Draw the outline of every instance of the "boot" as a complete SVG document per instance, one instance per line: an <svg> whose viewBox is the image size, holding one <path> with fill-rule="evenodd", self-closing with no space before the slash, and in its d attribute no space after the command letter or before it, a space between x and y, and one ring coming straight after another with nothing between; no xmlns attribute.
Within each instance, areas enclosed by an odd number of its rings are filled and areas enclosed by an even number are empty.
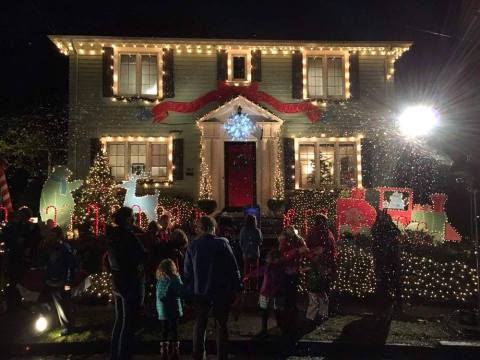
<svg viewBox="0 0 480 360"><path fill-rule="evenodd" d="M160 345L160 360L168 360L169 356L169 342L161 342Z"/></svg>
<svg viewBox="0 0 480 360"><path fill-rule="evenodd" d="M180 350L179 352L180 343L179 341L175 341L170 343L170 355L169 360L179 360L180 358Z"/></svg>

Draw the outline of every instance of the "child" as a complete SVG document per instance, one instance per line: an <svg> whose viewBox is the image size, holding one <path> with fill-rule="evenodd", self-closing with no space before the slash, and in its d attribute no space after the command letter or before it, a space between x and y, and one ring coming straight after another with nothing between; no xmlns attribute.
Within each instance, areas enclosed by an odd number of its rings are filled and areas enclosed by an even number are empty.
<svg viewBox="0 0 480 360"><path fill-rule="evenodd" d="M167 258L159 264L156 274L157 279L156 294L156 302L158 315L158 319L162 321L161 358L163 360L169 359L169 337L171 342L171 359L179 359L179 344L177 334L178 319L183 315L183 311L180 296L183 284L178 273L177 268L173 260Z"/></svg>
<svg viewBox="0 0 480 360"><path fill-rule="evenodd" d="M277 324L281 329L283 334L284 327L281 321L281 312L284 308L284 290L286 283L286 279L283 267L280 262L281 257L279 250L273 249L267 254L266 265L259 271L263 273L263 280L260 291L259 302L259 306L261 309L262 319L261 326L261 330L258 336L263 336L267 335L268 325L268 321L270 310L274 309Z"/></svg>

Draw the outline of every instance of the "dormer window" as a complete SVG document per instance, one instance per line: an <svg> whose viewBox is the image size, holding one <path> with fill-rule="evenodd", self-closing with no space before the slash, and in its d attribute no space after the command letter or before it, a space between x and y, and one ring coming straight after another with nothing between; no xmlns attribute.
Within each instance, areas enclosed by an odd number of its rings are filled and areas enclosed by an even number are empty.
<svg viewBox="0 0 480 360"><path fill-rule="evenodd" d="M131 53L120 53L118 56L118 95L125 96L138 96L157 97L159 93L159 58L157 54Z"/></svg>
<svg viewBox="0 0 480 360"><path fill-rule="evenodd" d="M247 82L251 81L251 57L250 52L231 50L228 55L228 80L234 82Z"/></svg>

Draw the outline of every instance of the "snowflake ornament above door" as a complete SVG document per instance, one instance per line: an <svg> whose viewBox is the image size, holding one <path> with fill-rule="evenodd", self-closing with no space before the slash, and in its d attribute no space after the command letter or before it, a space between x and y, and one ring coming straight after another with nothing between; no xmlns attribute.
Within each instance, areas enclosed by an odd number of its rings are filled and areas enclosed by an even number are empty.
<svg viewBox="0 0 480 360"><path fill-rule="evenodd" d="M256 130L256 126L246 113L242 113L242 109L239 105L237 113L232 114L224 124L224 128L232 140L237 141L244 141L254 134Z"/></svg>

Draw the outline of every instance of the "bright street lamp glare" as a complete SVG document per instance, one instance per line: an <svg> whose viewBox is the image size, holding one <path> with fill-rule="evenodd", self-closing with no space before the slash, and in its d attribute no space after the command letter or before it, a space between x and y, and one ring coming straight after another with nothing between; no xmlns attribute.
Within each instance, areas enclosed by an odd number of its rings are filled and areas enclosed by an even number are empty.
<svg viewBox="0 0 480 360"><path fill-rule="evenodd" d="M48 323L47 319L43 316L42 315L36 320L35 325L35 329L39 332L43 332L47 329Z"/></svg>
<svg viewBox="0 0 480 360"><path fill-rule="evenodd" d="M406 137L411 138L419 137L428 135L433 128L437 125L438 121L438 116L434 110L431 107L423 105L413 106L407 107L399 117L399 129L402 135Z"/></svg>

